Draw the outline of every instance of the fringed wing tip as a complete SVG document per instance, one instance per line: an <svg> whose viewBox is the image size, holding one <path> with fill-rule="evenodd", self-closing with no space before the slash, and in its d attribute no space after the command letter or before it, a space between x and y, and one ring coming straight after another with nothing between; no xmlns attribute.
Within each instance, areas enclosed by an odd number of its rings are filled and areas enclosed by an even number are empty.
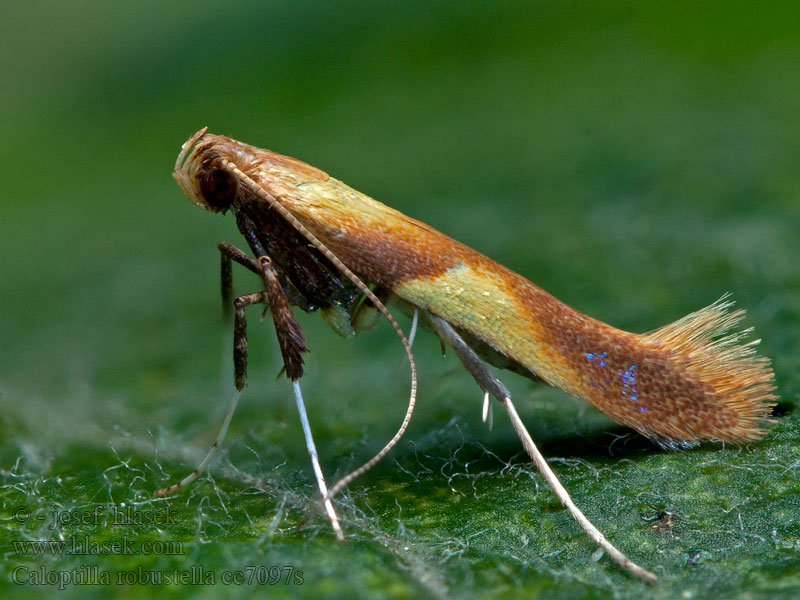
<svg viewBox="0 0 800 600"><path fill-rule="evenodd" d="M699 403L696 414L686 414L687 428L684 435L673 433L666 435L643 431L661 445L673 449L690 447L702 440L745 442L761 438L766 432L762 425L774 421L770 417L776 400L773 370L767 357L757 355L755 348L762 340L744 341L753 328L736 331L735 326L745 317L744 309L731 310L735 303L726 294L714 303L642 337L646 345L668 351L670 360L685 378L703 390L702 411Z"/></svg>

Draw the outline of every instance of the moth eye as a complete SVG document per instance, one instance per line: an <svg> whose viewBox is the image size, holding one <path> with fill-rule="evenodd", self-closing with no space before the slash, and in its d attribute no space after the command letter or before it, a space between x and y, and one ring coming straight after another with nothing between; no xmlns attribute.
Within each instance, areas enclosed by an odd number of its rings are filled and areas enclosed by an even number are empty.
<svg viewBox="0 0 800 600"><path fill-rule="evenodd" d="M237 190L238 186L235 177L227 171L222 169L216 169L209 172L201 181L200 186L200 190L204 198L212 209L221 210L227 210L236 198Z"/></svg>

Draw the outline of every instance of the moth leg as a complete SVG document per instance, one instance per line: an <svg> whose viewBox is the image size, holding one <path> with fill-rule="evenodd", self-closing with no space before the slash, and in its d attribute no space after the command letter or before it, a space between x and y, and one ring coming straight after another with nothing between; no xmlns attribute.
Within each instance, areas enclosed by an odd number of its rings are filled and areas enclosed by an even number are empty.
<svg viewBox="0 0 800 600"><path fill-rule="evenodd" d="M253 303L262 303L266 301L266 293L258 292L236 298L237 307L241 307L241 313L237 313L237 318L234 324L234 377L236 388L215 441L203 459L193 471L176 484L157 490L154 495L158 497L173 493L193 482L206 468L223 442L235 411L243 388L246 382L246 362L247 352L246 323L244 319L244 308ZM221 288L223 300L223 313L225 322L230 323L234 315L234 307L232 277L232 261L236 261L252 271L259 272L257 263L239 249L227 242L217 244L221 254Z"/></svg>
<svg viewBox="0 0 800 600"><path fill-rule="evenodd" d="M339 544L344 543L345 540L343 531L329 495L328 489L317 453L309 423L298 380L292 380L294 393L308 452L317 481L327 515Z"/></svg>
<svg viewBox="0 0 800 600"><path fill-rule="evenodd" d="M258 261L251 258L244 252L228 242L221 242L218 246L221 256L221 289L225 319L228 323L234 313L234 357L236 386L240 391L246 384L246 366L247 348L245 310L252 303L263 303L268 305L273 318L286 372L290 379L294 380L303 375L301 353L308 352L300 327L289 308L288 299L279 282L277 272L268 256L261 256ZM265 291L259 299L258 293L245 295L233 300L232 265L234 261L260 276L265 286Z"/></svg>
<svg viewBox="0 0 800 600"><path fill-rule="evenodd" d="M408 339L409 347L412 347L418 330L420 309L414 307L411 317L411 325L409 330ZM407 361L407 357L403 357L398 361L395 371L397 374ZM442 346L443 355L444 353L444 347Z"/></svg>
<svg viewBox="0 0 800 600"><path fill-rule="evenodd" d="M246 308L255 303L267 304L271 313L284 364L284 370L293 383L293 388L307 447L321 494L326 499L328 491L309 424L298 380L303 374L302 353L308 352L300 326L289 307L288 299L279 283L276 271L269 256L260 256L257 262L229 243L221 243L219 247L221 254L221 276L223 300L226 306L234 307L234 375L237 392L237 399L247 380L247 337ZM231 261L235 261L260 275L266 291L243 295L231 301L232 291ZM344 535L331 500L327 499L324 504L327 514L338 541L344 541ZM192 477L180 483L179 487L192 481L200 471L199 466ZM210 456L218 445L216 441ZM202 465L206 465L210 457Z"/></svg>
<svg viewBox="0 0 800 600"><path fill-rule="evenodd" d="M221 260L220 278L224 320L226 324L230 323L233 313L233 284L232 261L236 262L258 275L260 275L260 270L256 261L251 258L244 252L228 242L222 242L217 245L220 252Z"/></svg>
<svg viewBox="0 0 800 600"><path fill-rule="evenodd" d="M175 492L193 482L206 468L223 442L227 432L230 423L237 407L241 392L239 389L234 394L216 439L204 458L192 472L177 483L167 487L155 491L154 496L159 497L164 496Z"/></svg>
<svg viewBox="0 0 800 600"><path fill-rule="evenodd" d="M223 300L223 313L226 322L234 321L234 378L236 389L215 442L199 465L187 476L176 484L156 491L156 497L172 493L192 483L208 465L223 442L247 379L247 337L246 308L252 304L260 303L269 304L287 376L291 379L307 447L326 511L338 541L344 542L344 535L331 500L327 498L328 491L312 435L298 380L303 374L301 353L308 352L301 329L289 307L288 300L280 285L276 272L269 257L261 256L257 262L231 244L224 242L218 245L221 255L221 289ZM266 291L246 294L233 299L232 272L232 260L261 275Z"/></svg>
<svg viewBox="0 0 800 600"><path fill-rule="evenodd" d="M609 554L619 565L637 576L652 582L656 582L656 576L631 560L612 544L606 538L575 504L569 493L560 481L536 446L512 403L508 390L495 376L490 373L482 361L453 328L449 323L437 316L425 313L439 337L451 346L465 367L472 375L485 394L485 401L490 394L500 401L507 410L512 424L526 451L551 489L593 541Z"/></svg>
<svg viewBox="0 0 800 600"><path fill-rule="evenodd" d="M236 390L233 396L215 441L203 459L193 471L176 484L157 490L154 495L158 497L173 493L193 482L206 468L224 441L231 421L237 407L241 392L246 383L247 337L244 309L251 304L258 303L264 303L267 299L265 292L257 292L238 297L231 305L236 304L236 310L234 328L234 365Z"/></svg>
<svg viewBox="0 0 800 600"><path fill-rule="evenodd" d="M328 496L328 490L310 427L300 387L299 380L303 373L301 353L308 352L300 326L289 307L288 300L279 283L276 272L269 257L261 256L257 261L263 281L284 362L285 372L291 380L307 448L320 492L324 501L326 512L337 539L340 543L344 543L344 535L331 500Z"/></svg>
<svg viewBox="0 0 800 600"><path fill-rule="evenodd" d="M192 472L178 483L154 492L157 497L172 493L193 482L208 465L223 442L239 400L241 393L247 382L247 327L245 310L249 305L269 302L269 295L265 292L255 292L232 299L232 261L236 261L247 268L261 274L258 263L233 245L223 242L217 246L221 253L221 284L225 317L228 322L233 316L234 326L233 344L234 380L236 389L216 439L204 458Z"/></svg>
<svg viewBox="0 0 800 600"><path fill-rule="evenodd" d="M439 337L442 342L451 346L463 365L472 376L485 394L484 405L486 405L489 394L501 402L510 397L510 393L504 384L490 372L482 360L463 339L448 322L433 314L424 313L431 324L434 331Z"/></svg>
<svg viewBox="0 0 800 600"><path fill-rule="evenodd" d="M248 347L246 313L246 308L251 305L261 303L267 304L269 300L267 292L255 292L238 297L230 303L234 308L234 327L233 346L234 380L237 391L241 391L247 384L247 355Z"/></svg>
<svg viewBox="0 0 800 600"><path fill-rule="evenodd" d="M193 482L208 465L223 442L239 400L241 393L247 382L247 327L245 310L249 305L261 303L269 303L270 295L267 291L247 294L240 296L226 304L234 307L234 378L236 389L216 439L204 458L192 472L178 483L154 492L157 497L172 493ZM254 265L259 265L236 248L229 245L231 249L240 254L223 251L220 247L222 255L222 279L223 297L232 291L230 272L230 265L231 259L242 262L236 259L243 257ZM292 363L292 372L296 374L297 364ZM276 296L279 307L281 300ZM284 307L288 312L288 304ZM281 334L286 330L281 328ZM295 324L299 332L299 325ZM293 316L289 310L292 321Z"/></svg>
<svg viewBox="0 0 800 600"><path fill-rule="evenodd" d="M418 330L419 316L419 309L415 308L414 313L413 311L412 321L409 333L408 340L409 346L413 346L414 341Z"/></svg>
<svg viewBox="0 0 800 600"><path fill-rule="evenodd" d="M290 308L288 299L281 286L275 269L270 258L266 256L260 256L257 262L260 274L264 283L270 312L273 320L286 374L293 381L298 380L303 374L303 366L302 353L308 352L302 330Z"/></svg>

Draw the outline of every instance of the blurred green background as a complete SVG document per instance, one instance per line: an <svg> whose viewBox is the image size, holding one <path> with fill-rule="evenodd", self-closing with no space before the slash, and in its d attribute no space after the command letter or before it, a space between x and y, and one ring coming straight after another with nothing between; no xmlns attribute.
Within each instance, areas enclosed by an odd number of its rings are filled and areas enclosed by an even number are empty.
<svg viewBox="0 0 800 600"><path fill-rule="evenodd" d="M800 593L800 466L798 397L800 290L800 40L797 3L681 2L655 7L638 2L345 2L29 2L6 9L0 31L1 116L0 285L0 592L6 598L50 595L55 577L110 574L110 586L64 585L66 597L232 596L384 598L696 598L796 598ZM270 325L251 313L251 379L222 455L202 482L168 500L153 500L151 492L191 470L211 443L227 403L228 347L223 347L216 242L241 242L233 221L198 210L183 198L170 173L182 141L201 127L308 161L367 194L430 224L516 270L574 307L626 330L651 330L732 292L774 364L781 401L778 420L765 440L742 447L713 445L682 453L665 452L562 393L504 373L523 418L580 506L617 546L662 578L655 588L635 580L595 549L530 467L508 422L498 411L492 432L480 422L480 392L452 355L442 361L436 339L422 334L416 346L420 372L419 408L405 439L381 465L351 485L339 504L349 542L339 548L321 516L294 530L316 493L288 383L274 380L280 366ZM300 315L311 348L304 390L324 467L332 480L370 457L399 426L409 387L402 351L388 326L357 340L341 340L314 315ZM14 541L181 542L182 553L32 556ZM215 578L219 586L155 585L149 575L193 568ZM110 522L113 508L167 513L167 524ZM287 566L302 574L301 583L264 583L265 568ZM252 584L221 585L223 572L256 574ZM240 293L256 289L254 277L237 272Z"/></svg>

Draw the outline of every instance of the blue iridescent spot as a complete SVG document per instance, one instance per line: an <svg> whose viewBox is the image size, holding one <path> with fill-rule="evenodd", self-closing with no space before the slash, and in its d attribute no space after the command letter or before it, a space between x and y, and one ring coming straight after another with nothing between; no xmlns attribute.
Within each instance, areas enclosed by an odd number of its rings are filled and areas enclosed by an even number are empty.
<svg viewBox="0 0 800 600"><path fill-rule="evenodd" d="M647 411L647 408L646 407L642 407L639 409L643 412Z"/></svg>
<svg viewBox="0 0 800 600"><path fill-rule="evenodd" d="M602 366L606 366L606 361L604 360L607 356L607 352L603 352L599 354L591 353L585 353L586 359L593 360L598 359L599 365Z"/></svg>
<svg viewBox="0 0 800 600"><path fill-rule="evenodd" d="M638 392L636 388L636 365L634 364L629 367L626 371L618 373L622 381L623 394L631 400L635 402L638 400Z"/></svg>

